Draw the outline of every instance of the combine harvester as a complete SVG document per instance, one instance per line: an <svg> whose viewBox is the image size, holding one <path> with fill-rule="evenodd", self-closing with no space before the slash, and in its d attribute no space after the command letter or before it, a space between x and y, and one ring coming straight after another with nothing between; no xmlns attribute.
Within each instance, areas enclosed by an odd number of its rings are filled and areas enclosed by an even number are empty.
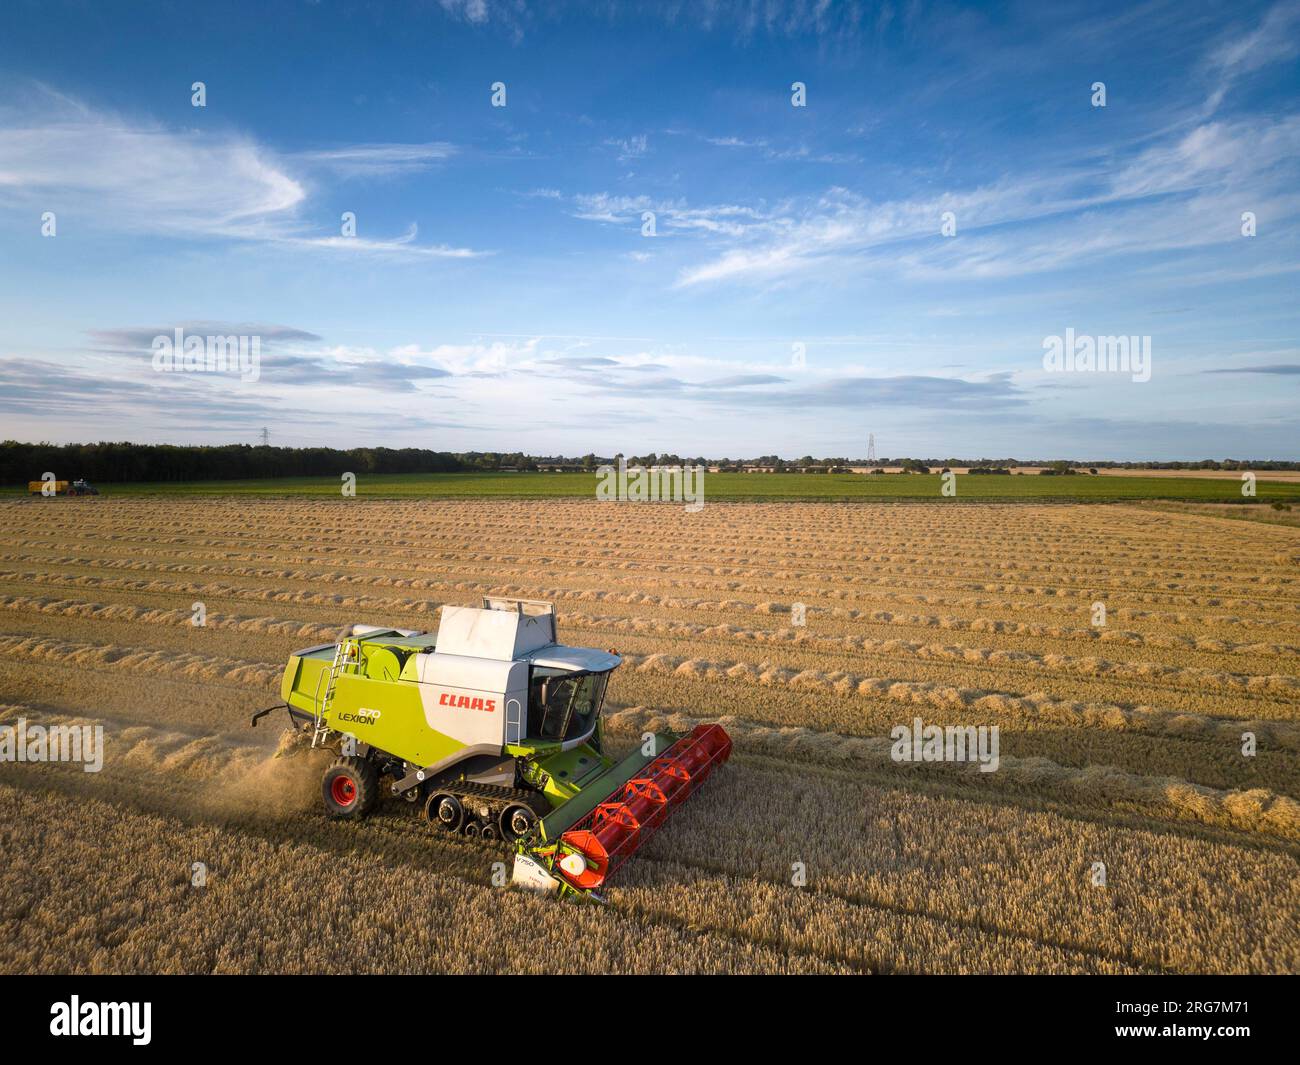
<svg viewBox="0 0 1300 1065"><path fill-rule="evenodd" d="M640 750L617 763L603 752L601 710L609 675L622 662L616 653L558 645L553 605L529 600L484 598L482 608L443 606L438 634L355 625L338 641L294 653L287 664L280 691L295 727L311 734L311 745L340 751L322 782L324 804L332 817L359 818L371 812L382 796L381 778L389 778L388 792L422 808L428 821L440 831L511 843L517 848L512 879L521 886L576 897L595 897L613 873L730 754L731 740L721 725L701 725L685 737L649 736ZM276 709L255 713L252 724Z"/></svg>

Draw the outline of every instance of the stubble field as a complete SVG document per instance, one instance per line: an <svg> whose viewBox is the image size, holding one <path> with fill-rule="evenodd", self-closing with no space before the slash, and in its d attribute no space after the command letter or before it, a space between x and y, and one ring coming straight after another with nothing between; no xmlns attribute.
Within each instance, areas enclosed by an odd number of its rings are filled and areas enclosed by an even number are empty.
<svg viewBox="0 0 1300 1065"><path fill-rule="evenodd" d="M550 501L131 498L0 502L0 722L103 724L108 748L99 774L71 765L0 763L1 972L709 971L714 972L1298 972L1300 957L1300 529L1129 505L711 503L696 515L679 506ZM564 643L615 648L626 657L609 688L611 738L629 747L644 730L721 719L736 741L732 760L620 874L607 907L566 905L491 886L492 864L509 855L463 839L438 838L400 801L359 825L328 822L319 806L319 762L276 757L280 717L249 731L248 714L276 702L285 657L358 621L434 630L441 603L475 604L484 593L554 600ZM890 729L920 716L926 724L999 726L1000 768L892 761ZM194 862L207 868L206 886L193 886ZM201 601L207 624L190 624Z"/></svg>

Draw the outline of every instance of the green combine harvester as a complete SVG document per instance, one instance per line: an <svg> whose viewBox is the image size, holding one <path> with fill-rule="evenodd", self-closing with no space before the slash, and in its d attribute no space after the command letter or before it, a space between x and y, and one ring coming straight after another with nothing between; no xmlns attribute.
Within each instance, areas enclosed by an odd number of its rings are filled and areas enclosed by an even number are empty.
<svg viewBox="0 0 1300 1065"><path fill-rule="evenodd" d="M438 634L353 625L338 642L305 649L290 656L280 690L295 727L311 734L311 746L335 749L339 755L323 776L322 795L328 813L337 818L364 818L387 792L419 807L435 829L515 846L513 880L523 887L577 897L596 897L611 875L730 754L731 740L719 725L701 725L685 737L647 736L639 751L617 762L603 752L601 710L610 674L622 661L615 652L558 645L553 605L530 600L485 598L481 608L443 606ZM278 705L253 715L255 724Z"/></svg>

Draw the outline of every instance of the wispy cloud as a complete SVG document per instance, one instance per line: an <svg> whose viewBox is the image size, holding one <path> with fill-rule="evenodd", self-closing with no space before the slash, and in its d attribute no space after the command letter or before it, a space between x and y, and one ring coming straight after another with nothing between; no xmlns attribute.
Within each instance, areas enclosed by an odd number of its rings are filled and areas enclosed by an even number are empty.
<svg viewBox="0 0 1300 1065"><path fill-rule="evenodd" d="M489 17L489 5L487 0L439 0L440 5L445 12L475 24L481 24L487 21Z"/></svg>
<svg viewBox="0 0 1300 1065"><path fill-rule="evenodd" d="M1249 74L1277 62L1288 60L1300 53L1300 3L1289 0L1270 8L1258 25L1218 45L1210 54L1207 65L1217 81L1206 105L1206 113L1214 113L1237 81Z"/></svg>
<svg viewBox="0 0 1300 1065"><path fill-rule="evenodd" d="M998 374L985 381L971 381L960 378L928 375L872 376L837 376L783 390L753 390L740 393L728 392L725 402L750 407L776 408L783 407L795 410L861 409L872 406L904 407L979 412L1026 405L1028 397L1013 385L1009 375Z"/></svg>
<svg viewBox="0 0 1300 1065"><path fill-rule="evenodd" d="M985 278L1039 273L1125 251L1155 252L1238 240L1242 204L1280 216L1294 201L1295 160L1300 157L1300 116L1207 123L1144 151L1116 171L1098 163L1029 174L988 185L916 199L873 202L843 188L762 212L733 207L731 217L746 221L713 229L739 240L710 259L681 269L678 287L733 281L761 282L775 277L816 276L825 270L903 271L914 277ZM941 223L950 211L960 237L949 241L940 236ZM606 204L606 213L617 217L616 205ZM888 257L872 253L890 246Z"/></svg>
<svg viewBox="0 0 1300 1065"><path fill-rule="evenodd" d="M831 0L785 3L770 0L701 0L693 3L605 4L596 9L580 0L549 0L547 4L529 5L522 0L438 0L439 6L449 17L475 27L502 25L516 40L521 39L525 26L540 17L557 20L568 14L588 19L597 13L611 21L653 18L672 29L723 30L739 40L806 38L852 46L872 25L857 2L836 3ZM877 25L888 24L894 9L886 3L879 14ZM916 17L915 5L905 5L903 15L909 21Z"/></svg>
<svg viewBox="0 0 1300 1065"><path fill-rule="evenodd" d="M571 198L573 216L584 220L623 225L640 224L644 212L653 211L656 217L656 228L683 231L695 230L740 237L753 227L770 219L760 207L724 204L691 207L685 201L656 199L645 195L638 196L616 195L602 192L576 195Z"/></svg>
<svg viewBox="0 0 1300 1065"><path fill-rule="evenodd" d="M247 136L176 129L96 111L63 95L44 91L41 109L0 108L0 188L7 206L52 211L105 231L172 238L251 241L309 249L440 258L468 258L480 253L472 249L416 244L416 224L395 238L350 238L313 232L301 217L311 198L312 185L298 169L325 168L350 176L392 175L450 157L447 145L363 145L281 156Z"/></svg>
<svg viewBox="0 0 1300 1065"><path fill-rule="evenodd" d="M1294 375L1300 375L1300 364L1274 364L1272 365L1245 366L1241 367L1205 370L1201 372L1212 374L1257 374L1289 376Z"/></svg>
<svg viewBox="0 0 1300 1065"><path fill-rule="evenodd" d="M862 158L858 154L815 149L806 144L777 145L764 137L747 137L732 135L718 136L698 135L698 139L715 147L756 152L764 159L776 162L787 162L791 161L840 164L860 162ZM680 134L685 131L673 130L669 131Z"/></svg>
<svg viewBox="0 0 1300 1065"><path fill-rule="evenodd" d="M605 141L605 145L615 149L618 162L628 162L638 159L646 155L649 150L648 139L646 133L625 138L612 138Z"/></svg>
<svg viewBox="0 0 1300 1065"><path fill-rule="evenodd" d="M735 362L697 355L668 356L655 359L643 353L613 356L557 355L534 359L538 346L534 345L511 365L510 375L518 378L580 382L583 388L613 396L637 397L672 395L676 401L716 405L738 411L785 407L793 411L851 408L861 404L882 404L909 408L992 409L1025 404L1028 398L1008 373L987 374L980 379L932 374L882 375L847 372L801 370L797 375L773 371L781 368L754 362L741 365L742 372L722 372L738 368Z"/></svg>
<svg viewBox="0 0 1300 1065"><path fill-rule="evenodd" d="M425 171L457 154L456 146L443 142L431 142L422 144L383 144L361 145L297 153L293 158L309 165L321 167L346 178L368 178L399 176Z"/></svg>
<svg viewBox="0 0 1300 1065"><path fill-rule="evenodd" d="M88 331L97 351L111 353L140 353L149 351L155 338L162 336L172 336L175 329L181 329L186 335L205 336L259 336L263 345L285 346L317 343L323 339L317 334L293 327L267 323L204 321L191 320L156 326L135 326L99 328Z"/></svg>
<svg viewBox="0 0 1300 1065"><path fill-rule="evenodd" d="M21 200L79 213L104 225L170 235L233 235L254 233L259 224L291 215L307 198L306 188L269 153L249 140L235 136L213 137L124 122L111 116L76 112L44 121L21 118L9 110L0 111L0 185L9 201Z"/></svg>
<svg viewBox="0 0 1300 1065"><path fill-rule="evenodd" d="M704 389L720 389L725 390L786 383L788 379L780 376L769 374L743 374L703 381L697 387Z"/></svg>
<svg viewBox="0 0 1300 1065"><path fill-rule="evenodd" d="M489 252L447 245L431 245L417 244L418 227L413 223L403 235L387 239L374 239L357 236L294 236L286 235L278 238L278 243L307 248L325 248L354 253L382 256L470 259L490 254Z"/></svg>
<svg viewBox="0 0 1300 1065"><path fill-rule="evenodd" d="M257 337L260 351L260 381L273 386L386 389L396 386L414 388L420 383L454 376L437 359L411 346L395 347L385 351L326 344L320 335L297 327L251 322L185 321L153 326L108 327L90 330L91 353L133 363L144 380L150 380L153 344L158 337L173 338L177 329L186 337ZM113 372L104 376L108 380L120 380L120 374ZM191 379L200 385L205 382L201 375Z"/></svg>

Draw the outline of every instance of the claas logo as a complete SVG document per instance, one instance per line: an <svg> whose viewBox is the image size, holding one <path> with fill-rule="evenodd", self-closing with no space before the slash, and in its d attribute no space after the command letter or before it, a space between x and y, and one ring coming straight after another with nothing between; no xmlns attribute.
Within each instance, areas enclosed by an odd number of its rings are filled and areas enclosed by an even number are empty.
<svg viewBox="0 0 1300 1065"><path fill-rule="evenodd" d="M446 692L442 692L439 699L439 704L443 706L491 712L495 711L495 700L463 695L456 695Z"/></svg>

